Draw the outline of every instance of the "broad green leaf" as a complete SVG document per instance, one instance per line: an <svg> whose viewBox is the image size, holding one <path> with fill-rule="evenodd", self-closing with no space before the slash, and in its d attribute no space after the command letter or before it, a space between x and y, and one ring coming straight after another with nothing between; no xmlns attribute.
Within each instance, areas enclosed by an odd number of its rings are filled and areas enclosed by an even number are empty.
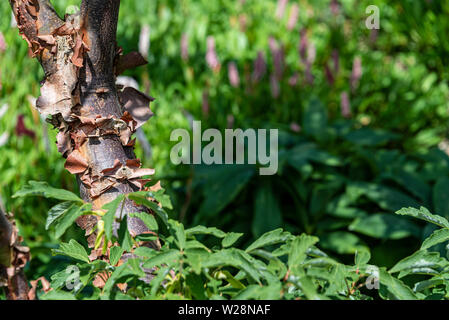
<svg viewBox="0 0 449 320"><path fill-rule="evenodd" d="M208 235L212 235L218 238L224 238L226 235L226 233L214 227L207 227L200 225L185 230L186 236L189 236L199 234Z"/></svg>
<svg viewBox="0 0 449 320"><path fill-rule="evenodd" d="M118 195L117 198L110 202L104 205L103 205L102 209L107 211L105 215L101 218L104 222L105 234L107 239L110 240L112 239L113 229L113 225L118 208L122 206L122 201L124 201L124 195Z"/></svg>
<svg viewBox="0 0 449 320"><path fill-rule="evenodd" d="M355 256L355 265L358 267L362 266L367 264L371 258L371 254L369 250L370 249L360 249L356 251Z"/></svg>
<svg viewBox="0 0 449 320"><path fill-rule="evenodd" d="M321 236L320 237L320 241L319 246L325 249L334 251L340 254L354 254L357 250L366 249L367 247L362 241L362 240L355 235L351 233L342 231L337 231L335 232L327 233Z"/></svg>
<svg viewBox="0 0 449 320"><path fill-rule="evenodd" d="M145 225L149 230L153 231L157 231L158 229L158 225L153 215L148 213L142 212L138 213L133 213L129 214L129 216L135 218L139 218Z"/></svg>
<svg viewBox="0 0 449 320"><path fill-rule="evenodd" d="M421 292L428 289L438 286L443 285L445 285L446 281L442 278L431 278L433 279L426 280L419 282L415 283L413 290L415 292Z"/></svg>
<svg viewBox="0 0 449 320"><path fill-rule="evenodd" d="M183 224L179 223L178 221L172 220L171 219L168 221L171 228L171 232L176 239L176 241L180 250L184 249L186 245L186 236Z"/></svg>
<svg viewBox="0 0 449 320"><path fill-rule="evenodd" d="M169 223L168 222L168 216L166 212L161 208L160 208L158 204L150 200L140 193L132 193L128 195L129 199L134 201L137 205L142 205L154 211L162 221L165 224Z"/></svg>
<svg viewBox="0 0 449 320"><path fill-rule="evenodd" d="M133 241L128 229L127 217L120 222L120 225L118 231L118 241L120 245L124 250L125 251L129 252L131 249L133 245Z"/></svg>
<svg viewBox="0 0 449 320"><path fill-rule="evenodd" d="M75 296L71 293L66 291L58 290L52 290L43 295L38 298L41 300L77 300Z"/></svg>
<svg viewBox="0 0 449 320"><path fill-rule="evenodd" d="M290 270L295 271L303 263L307 256L307 249L317 243L319 239L315 237L304 234L300 236L295 238L292 242L288 258L288 265Z"/></svg>
<svg viewBox="0 0 449 320"><path fill-rule="evenodd" d="M180 258L181 258L181 254L179 250L169 249L171 250L165 251L147 260L143 265L144 268L151 268L155 266L160 266L164 264L171 266L175 263L177 263Z"/></svg>
<svg viewBox="0 0 449 320"><path fill-rule="evenodd" d="M429 252L425 250L421 250L408 257L403 259L390 269L389 273L394 273L405 270L409 269L420 268L439 268L440 257L439 253L435 252Z"/></svg>
<svg viewBox="0 0 449 320"><path fill-rule="evenodd" d="M400 280L394 277L383 268L379 269L379 280L381 288L381 292L385 289L396 299L403 300L416 300L418 299L411 289L407 286ZM385 288L382 288L383 285Z"/></svg>
<svg viewBox="0 0 449 320"><path fill-rule="evenodd" d="M401 239L410 236L420 237L421 231L419 227L412 222L404 218L391 214L385 214L382 213L378 214L371 214L365 217L358 218L349 226L349 230L353 231L376 238L385 239Z"/></svg>
<svg viewBox="0 0 449 320"><path fill-rule="evenodd" d="M243 237L243 233L238 233L230 232L232 233L228 233L222 241L222 245L224 248L232 246L242 235Z"/></svg>
<svg viewBox="0 0 449 320"><path fill-rule="evenodd" d="M359 197L364 196L377 204L378 206L387 211L394 212L404 207L411 206L418 206L419 204L416 200L404 193L397 190L380 184L361 182L352 182L348 184L346 192L347 197L352 198L353 201L356 201Z"/></svg>
<svg viewBox="0 0 449 320"><path fill-rule="evenodd" d="M85 212L91 210L92 206L91 203L85 204L80 207L75 202L70 207L66 209L54 223L55 227L55 237L58 239L65 233L67 229L75 223L76 219L80 217Z"/></svg>
<svg viewBox="0 0 449 320"><path fill-rule="evenodd" d="M426 238L421 247L421 250L427 249L431 247L440 243L449 241L449 229L440 229L435 231L427 238Z"/></svg>
<svg viewBox="0 0 449 320"><path fill-rule="evenodd" d="M282 214L278 200L272 187L270 183L265 181L265 183L261 183L257 189L255 194L254 213L252 225L252 232L254 237L258 237L267 232L274 229L278 228L282 226Z"/></svg>
<svg viewBox="0 0 449 320"><path fill-rule="evenodd" d="M111 265L114 266L117 264L121 257L124 251L123 248L117 246L113 246L115 247L110 248L109 260Z"/></svg>
<svg viewBox="0 0 449 320"><path fill-rule="evenodd" d="M50 186L45 182L29 181L27 186L26 185L12 196L13 198L31 196L42 196L47 198L51 198L66 201L72 201L80 203L84 203L82 199L75 194L69 191L62 189L57 189Z"/></svg>
<svg viewBox="0 0 449 320"><path fill-rule="evenodd" d="M265 247L271 245L282 243L293 238L293 237L289 232L285 232L280 228L266 233L259 238L255 241L244 251L249 252L250 252L256 249Z"/></svg>
<svg viewBox="0 0 449 320"><path fill-rule="evenodd" d="M207 183L207 188L204 190L205 198L199 210L198 216L195 218L198 219L206 217L211 218L224 209L228 204L232 202L255 174L255 167L247 165L238 165L226 166L224 165L217 169L217 174L214 174L213 177L209 177Z"/></svg>
<svg viewBox="0 0 449 320"><path fill-rule="evenodd" d="M142 246L135 249L133 253L136 255L141 256L146 258L150 258L158 254L158 253L159 252L154 249Z"/></svg>
<svg viewBox="0 0 449 320"><path fill-rule="evenodd" d="M193 297L198 300L207 300L207 296L205 295L204 282L201 276L193 273L189 273L186 277L186 283Z"/></svg>
<svg viewBox="0 0 449 320"><path fill-rule="evenodd" d="M51 225L73 205L73 201L67 201L58 204L51 208L48 213L48 217L47 217L45 229L48 230Z"/></svg>
<svg viewBox="0 0 449 320"><path fill-rule="evenodd" d="M407 208L403 208L395 213L402 215L410 216L416 218L429 222L441 227L449 229L449 221L444 218L440 216L431 214L426 208L422 207L421 206L419 210L411 207Z"/></svg>
<svg viewBox="0 0 449 320"><path fill-rule="evenodd" d="M230 248L219 251L211 255L209 259L203 263L203 267L211 268L214 267L232 266L236 268L240 269L253 279L258 282L260 282L261 276L260 272L254 265L254 259L247 255L243 252L239 250L234 248Z"/></svg>
<svg viewBox="0 0 449 320"><path fill-rule="evenodd" d="M90 263L90 261L87 253L84 247L76 241L72 239L67 243L61 243L58 249L54 249L52 250L53 254L54 255L58 254L70 257L87 263Z"/></svg>

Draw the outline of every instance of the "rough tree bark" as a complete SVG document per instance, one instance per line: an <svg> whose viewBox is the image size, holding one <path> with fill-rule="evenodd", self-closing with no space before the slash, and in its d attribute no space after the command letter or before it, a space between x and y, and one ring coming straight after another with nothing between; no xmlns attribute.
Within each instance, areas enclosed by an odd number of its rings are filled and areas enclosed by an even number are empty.
<svg viewBox="0 0 449 320"><path fill-rule="evenodd" d="M145 184L150 180L142 178L155 172L151 169L140 168L140 161L136 159L133 149L135 140L130 138L136 129L152 116L149 104L153 99L131 88L118 88L115 84L116 76L126 69L132 68L146 63L145 59L137 53L122 55L121 49L116 46L116 34L120 0L83 0L79 13L60 19L48 0L9 0L21 35L27 42L32 56L37 58L46 74L41 89L41 96L37 99L36 107L59 131L57 138L58 149L67 160L64 168L77 176L82 198L93 204L93 209L97 210L121 194L145 189ZM134 235L150 232L140 219L127 217L129 232ZM88 233L97 222L96 216L83 216L76 221ZM122 214L149 211L127 199L122 210ZM93 247L95 233L88 237L89 246ZM158 242L149 244L158 248Z"/></svg>
<svg viewBox="0 0 449 320"><path fill-rule="evenodd" d="M0 287L6 287L6 295L8 300L29 300L30 290L27 279L24 273L23 269L30 258L29 248L20 245L21 240L18 236L18 232L12 218L8 219L0 208Z"/></svg>

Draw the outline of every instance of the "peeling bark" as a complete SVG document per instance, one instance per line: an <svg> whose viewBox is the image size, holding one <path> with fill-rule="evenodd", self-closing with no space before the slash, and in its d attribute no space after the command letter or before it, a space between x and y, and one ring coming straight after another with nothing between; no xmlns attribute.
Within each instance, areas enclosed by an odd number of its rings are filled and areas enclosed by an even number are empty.
<svg viewBox="0 0 449 320"><path fill-rule="evenodd" d="M25 275L23 269L30 259L30 252L28 247L21 246L22 239L18 235L18 231L15 225L13 218L8 219L0 208L0 287L6 287L6 295L8 300L29 300L29 286Z"/></svg>
<svg viewBox="0 0 449 320"><path fill-rule="evenodd" d="M130 138L137 128L152 116L149 104L153 99L131 88L117 88L115 84L116 74L127 68L142 65L145 61L135 54L121 56L121 50L116 45L116 35L120 0L83 0L79 14L65 16L64 20L59 18L48 0L9 0L20 32L27 42L31 52L38 59L44 70L45 77L37 104L37 108L59 131L57 139L58 149L67 160L65 167L72 173L77 175L82 198L92 203L95 211L121 194L125 194L145 188L145 183L149 181L143 177L153 174L153 170L140 168L140 161L136 160L133 148L135 141ZM128 217L128 228L131 234L139 235L149 231L140 219ZM76 223L88 233L97 222L96 216L81 216ZM126 201L122 213L144 212L148 210L130 201ZM96 234L91 234L88 239L89 246L93 247ZM150 243L157 248L159 243ZM120 169L121 175L116 171Z"/></svg>

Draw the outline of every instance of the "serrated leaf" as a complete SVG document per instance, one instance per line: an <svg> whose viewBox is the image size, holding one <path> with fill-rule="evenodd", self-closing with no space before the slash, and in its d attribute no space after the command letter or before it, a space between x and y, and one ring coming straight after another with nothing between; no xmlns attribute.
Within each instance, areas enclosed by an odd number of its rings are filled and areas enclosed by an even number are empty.
<svg viewBox="0 0 449 320"><path fill-rule="evenodd" d="M290 250L288 258L288 265L290 270L295 271L303 263L307 256L306 252L308 248L309 248L318 242L318 238L304 234L300 235L302 236L297 237L292 241Z"/></svg>
<svg viewBox="0 0 449 320"><path fill-rule="evenodd" d="M280 228L266 233L259 238L255 241L244 251L249 252L250 252L256 249L265 247L271 245L282 243L287 241L288 240L293 238L293 237L289 232L285 232Z"/></svg>
<svg viewBox="0 0 449 320"><path fill-rule="evenodd" d="M29 180L28 185L26 185L12 196L13 198L31 196L42 196L47 198L51 198L66 201L72 201L80 203L84 203L82 199L75 194L69 191L62 189L57 189L50 186L46 182L30 181Z"/></svg>
<svg viewBox="0 0 449 320"><path fill-rule="evenodd" d="M107 211L105 215L101 218L104 222L104 226L105 234L107 239L110 240L112 239L113 229L113 223L114 223L117 210L124 200L124 195L118 195L117 198L110 202L104 205L103 205L102 209Z"/></svg>
<svg viewBox="0 0 449 320"><path fill-rule="evenodd" d="M90 261L87 253L84 247L76 241L72 239L67 243L61 243L59 248L57 249L53 249L52 251L54 255L58 254L70 257L87 263L90 263Z"/></svg>
<svg viewBox="0 0 449 320"><path fill-rule="evenodd" d="M154 202L146 198L146 193L144 194L137 192L136 193L132 193L128 195L128 198L133 201L138 205L142 205L154 211L162 221L165 224L169 223L168 222L168 217L167 213Z"/></svg>
<svg viewBox="0 0 449 320"><path fill-rule="evenodd" d="M387 272L384 267L379 270L379 281L381 286L385 286L385 289L395 298L401 300L417 300L418 298L409 287L404 284L401 280L397 279Z"/></svg>
<svg viewBox="0 0 449 320"><path fill-rule="evenodd" d="M232 246L242 235L243 237L243 233L238 233L230 232L232 233L228 233L222 241L222 245L224 248Z"/></svg>
<svg viewBox="0 0 449 320"><path fill-rule="evenodd" d="M170 231L176 239L176 242L180 250L184 250L186 243L186 235L185 233L183 224L182 224L177 221L173 220L169 220L169 225L171 226L171 230Z"/></svg>
<svg viewBox="0 0 449 320"><path fill-rule="evenodd" d="M48 217L47 217L45 229L48 230L51 225L73 205L73 201L67 201L58 204L51 208L48 213Z"/></svg>
<svg viewBox="0 0 449 320"><path fill-rule="evenodd" d="M163 264L170 266L177 262L181 258L181 254L179 250L170 249L155 256L146 261L143 265L144 268L151 268L155 266L160 266Z"/></svg>
<svg viewBox="0 0 449 320"><path fill-rule="evenodd" d="M76 219L80 217L86 211L90 211L93 206L89 203L84 205L80 207L76 203L72 203L72 205L63 212L62 212L60 217L56 220L54 224L55 232L55 236L58 240L67 230L67 229L75 223Z"/></svg>
<svg viewBox="0 0 449 320"><path fill-rule="evenodd" d="M148 213L142 212L138 213L132 213L128 215L131 217L139 218L146 226L149 230L153 231L157 231L158 229L158 225L153 215Z"/></svg>
<svg viewBox="0 0 449 320"><path fill-rule="evenodd" d="M449 229L449 221L444 218L440 216L431 214L426 208L422 207L421 206L419 210L415 208L410 207L408 208L403 208L396 212L397 214L409 216L423 220L434 224L441 227Z"/></svg>
<svg viewBox="0 0 449 320"><path fill-rule="evenodd" d="M110 248L109 259L111 265L114 266L117 264L121 257L124 251L123 248L117 246L113 246L115 247Z"/></svg>
<svg viewBox="0 0 449 320"><path fill-rule="evenodd" d="M411 236L419 237L421 233L420 228L412 222L407 220L404 218L396 216L392 214L385 214L381 213L379 214L371 214L365 217L358 218L351 223L349 230L353 231L376 238L385 239L392 239L396 240Z"/></svg>
<svg viewBox="0 0 449 320"><path fill-rule="evenodd" d="M394 273L405 270L409 269L420 268L433 268L438 267L438 263L440 262L440 257L439 253L435 252L429 252L425 250L421 250L408 257L403 259L390 269L389 273Z"/></svg>
<svg viewBox="0 0 449 320"><path fill-rule="evenodd" d="M449 229L440 229L435 231L427 238L426 238L421 247L422 250L427 249L440 243L449 241Z"/></svg>
<svg viewBox="0 0 449 320"><path fill-rule="evenodd" d="M206 235L212 235L218 238L224 238L226 235L226 233L214 227L207 227L200 225L195 227L191 228L185 230L186 236L197 235L195 234Z"/></svg>

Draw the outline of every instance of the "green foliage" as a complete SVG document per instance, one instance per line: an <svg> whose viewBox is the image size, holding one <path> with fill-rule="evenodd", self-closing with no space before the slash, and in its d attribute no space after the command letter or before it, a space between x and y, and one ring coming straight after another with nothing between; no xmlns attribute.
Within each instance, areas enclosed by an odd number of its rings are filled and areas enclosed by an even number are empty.
<svg viewBox="0 0 449 320"><path fill-rule="evenodd" d="M149 193L137 192L122 196L104 206L105 212L88 212L101 217L97 226L98 239L117 244L109 248L109 258L105 260L91 260L85 247L73 239L68 243L62 243L52 253L72 258L73 262L51 276L51 291L45 294L39 292L39 299L201 299L331 299L345 300L374 299L406 299L449 298L449 261L438 253L427 249L436 245L449 242L449 223L445 218L432 214L423 207L419 209L410 208L398 210L397 214L410 216L430 222L442 228L436 231L425 240L420 250L401 260L389 269L369 264L371 257L369 249L353 240L350 233L335 232L321 241L317 237L304 234L296 236L279 228L265 233L247 246L245 250L235 246L243 233L227 233L218 229L201 226L185 229L183 224L168 218L163 207L156 205L161 215L157 217L147 213L131 213L130 217L141 219L151 230L160 230L158 236L151 239L160 241L161 249L157 250L142 245L128 231L125 217L114 214L120 211L120 204L127 199L136 199L152 211L155 203L149 200ZM355 253L354 263L342 263L319 250L328 246L334 246L343 253ZM112 222L121 223L117 235L101 226L112 216ZM379 227L372 231L380 237L398 234L394 228L390 233ZM99 276L104 278L104 284L99 287L93 283ZM81 210L86 204L76 202L71 204ZM24 189L37 194L27 185ZM54 210L50 210L49 215L54 215Z"/></svg>

